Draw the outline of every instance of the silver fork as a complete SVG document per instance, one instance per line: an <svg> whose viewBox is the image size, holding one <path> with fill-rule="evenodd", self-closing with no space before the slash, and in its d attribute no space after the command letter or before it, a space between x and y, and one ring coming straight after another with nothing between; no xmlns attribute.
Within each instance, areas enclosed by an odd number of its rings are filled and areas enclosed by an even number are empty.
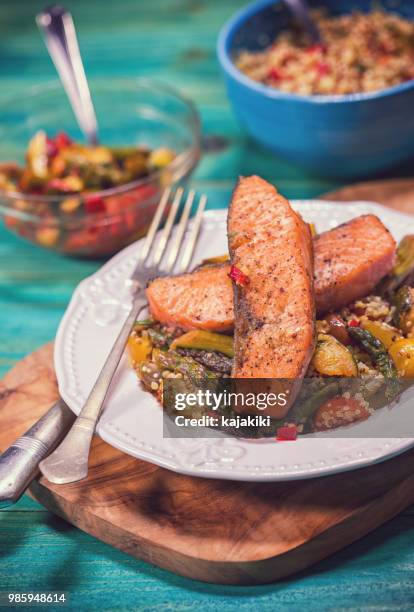
<svg viewBox="0 0 414 612"><path fill-rule="evenodd" d="M50 482L61 484L79 481L87 476L89 452L92 438L106 398L109 387L121 358L128 338L139 313L146 307L145 290L146 284L151 278L172 272L182 246L183 250L180 266L180 272L188 269L198 236L207 199L205 195L200 196L191 230L187 238L185 233L188 226L190 214L195 197L194 190L188 193L174 237L170 241L172 228L184 195L183 188L178 188L173 196L171 206L163 229L159 236L157 232L160 226L172 192L168 188L162 196L140 253L138 261L130 278L131 289L133 294L133 303L129 313L82 410L64 439L54 452L40 463L40 469ZM165 260L165 266L160 267Z"/></svg>

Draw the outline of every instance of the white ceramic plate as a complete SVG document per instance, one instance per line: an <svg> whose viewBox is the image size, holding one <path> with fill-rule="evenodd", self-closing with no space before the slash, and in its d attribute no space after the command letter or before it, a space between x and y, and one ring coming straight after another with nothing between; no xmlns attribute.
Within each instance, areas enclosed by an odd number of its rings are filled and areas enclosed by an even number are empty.
<svg viewBox="0 0 414 612"><path fill-rule="evenodd" d="M97 432L106 442L131 455L176 471L196 476L252 481L264 481L297 479L323 475L356 468L386 459L414 445L414 439L351 437L364 431L364 423L348 427L349 438L318 437L306 436L294 442L280 443L267 439L256 441L226 437L210 439L173 439L163 438L161 409L153 397L138 386L136 377L124 357L113 382L105 409L98 426ZM79 412L105 359L117 335L130 303L129 289L125 281L133 267L139 248L139 241L119 253L92 276L81 282L75 292L59 327L55 345L55 366L61 395L75 413ZM378 214L397 240L407 233L414 233L414 218L371 203L330 203L312 200L293 202L293 206L301 212L306 221L315 223L318 231L327 230L356 216L366 213ZM213 210L206 213L199 242L194 257L194 264L207 257L222 254L227 251L226 225L226 210ZM410 408L402 403L392 410L383 409L370 418L388 420L390 435L396 414L403 413Z"/></svg>

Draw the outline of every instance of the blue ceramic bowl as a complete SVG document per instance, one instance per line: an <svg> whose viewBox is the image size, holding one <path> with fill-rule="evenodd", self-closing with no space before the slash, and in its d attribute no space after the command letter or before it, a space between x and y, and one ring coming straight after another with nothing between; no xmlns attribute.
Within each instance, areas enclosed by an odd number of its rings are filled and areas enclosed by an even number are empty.
<svg viewBox="0 0 414 612"><path fill-rule="evenodd" d="M241 9L223 28L218 39L218 57L225 76L229 97L237 115L250 134L261 143L276 153L321 175L340 177L356 177L370 174L386 169L414 155L414 80L378 92L336 96L307 96L288 94L251 80L237 69L233 61L236 53L242 49L258 50L265 47L288 23L290 15L282 0L261 0ZM355 9L369 11L372 4L370 0L332 0L310 1L311 6L326 6L332 14L348 13ZM414 20L414 2L403 0L399 2L385 0L381 3L384 9L388 8Z"/></svg>

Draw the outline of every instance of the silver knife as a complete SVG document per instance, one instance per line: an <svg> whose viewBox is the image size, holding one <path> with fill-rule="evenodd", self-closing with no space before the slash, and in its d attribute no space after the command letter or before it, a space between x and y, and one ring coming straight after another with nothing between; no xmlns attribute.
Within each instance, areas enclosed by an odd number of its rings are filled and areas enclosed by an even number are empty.
<svg viewBox="0 0 414 612"><path fill-rule="evenodd" d="M0 509L11 505L17 501L37 475L39 470L39 463L50 454L67 433L75 420L76 416L60 398L24 435L16 439L14 443L0 456Z"/></svg>

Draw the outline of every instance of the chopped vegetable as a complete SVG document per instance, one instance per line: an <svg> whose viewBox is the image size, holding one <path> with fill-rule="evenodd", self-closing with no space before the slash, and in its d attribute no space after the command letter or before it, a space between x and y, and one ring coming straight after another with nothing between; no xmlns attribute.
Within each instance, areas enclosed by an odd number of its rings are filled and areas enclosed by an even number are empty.
<svg viewBox="0 0 414 612"><path fill-rule="evenodd" d="M329 327L329 334L333 336L340 342L345 345L348 345L352 342L347 331L347 328L343 318L338 315L332 314L326 317L326 321Z"/></svg>
<svg viewBox="0 0 414 612"><path fill-rule="evenodd" d="M128 340L127 346L129 355L132 363L135 364L139 364L147 360L151 353L152 349L152 344L150 338L146 335L142 334L132 333Z"/></svg>
<svg viewBox="0 0 414 612"><path fill-rule="evenodd" d="M247 286L249 283L249 277L236 267L237 266L232 265L229 273L229 277L234 281L236 285L241 286Z"/></svg>
<svg viewBox="0 0 414 612"><path fill-rule="evenodd" d="M85 211L88 213L92 214L105 212L106 208L105 201L100 195L95 194L85 195L84 199Z"/></svg>
<svg viewBox="0 0 414 612"><path fill-rule="evenodd" d="M168 351L166 352L158 349L154 349L153 354L153 360L160 370L170 370L181 374L188 377L196 383L216 376L193 359L189 357L183 356L175 351Z"/></svg>
<svg viewBox="0 0 414 612"><path fill-rule="evenodd" d="M394 363L383 343L378 339L369 331L360 327L349 327L348 330L351 337L358 342L361 346L370 356L381 373L387 381L387 386L385 392L388 399L393 399L398 395L400 388L398 377L398 373Z"/></svg>
<svg viewBox="0 0 414 612"><path fill-rule="evenodd" d="M317 431L322 431L331 429L350 424L358 421L367 419L370 415L366 402L350 397L340 396L336 396L323 403L317 410L314 416L314 426Z"/></svg>
<svg viewBox="0 0 414 612"><path fill-rule="evenodd" d="M406 235L401 241L398 246L395 266L390 274L385 277L378 287L379 292L385 295L390 296L404 283L410 284L411 280L414 276L414 235Z"/></svg>
<svg viewBox="0 0 414 612"><path fill-rule="evenodd" d="M166 148L160 148L155 150L150 154L149 158L149 162L152 167L163 168L169 164L173 161L175 156L174 152L170 149Z"/></svg>
<svg viewBox="0 0 414 612"><path fill-rule="evenodd" d="M164 349L168 349L171 343L174 338L174 336L167 332L154 326L149 328L147 332L152 342L155 347Z"/></svg>
<svg viewBox="0 0 414 612"><path fill-rule="evenodd" d="M144 329L153 325L154 323L153 319L149 318L145 318L147 319L136 320L134 325L134 329L140 330Z"/></svg>
<svg viewBox="0 0 414 612"><path fill-rule="evenodd" d="M328 383L324 383L321 388L311 393L306 393L305 397L302 396L298 399L289 413L289 419L305 427L309 423L312 416L322 403L337 394L340 390L339 382L333 381Z"/></svg>
<svg viewBox="0 0 414 612"><path fill-rule="evenodd" d="M395 324L406 334L410 334L413 330L414 318L414 289L404 284L397 292L394 297L395 312L393 319Z"/></svg>
<svg viewBox="0 0 414 612"><path fill-rule="evenodd" d="M32 173L35 178L42 179L46 179L48 175L47 137L45 131L38 131L29 143L26 155L28 171Z"/></svg>
<svg viewBox="0 0 414 612"><path fill-rule="evenodd" d="M191 357L192 358L210 370L219 373L229 375L231 374L232 366L233 360L222 353L220 353L202 350L190 349L183 349L177 348L177 352L182 355Z"/></svg>
<svg viewBox="0 0 414 612"><path fill-rule="evenodd" d="M75 143L64 133L57 134L54 138L47 137L44 131L38 131L27 146L27 165L20 169L20 181L18 176L15 190L31 193L36 189L36 193L53 194L98 191L125 184L150 174L153 170L163 168L174 160L175 154L171 149L161 148L152 151L138 147L110 148L106 146L91 146Z"/></svg>
<svg viewBox="0 0 414 612"><path fill-rule="evenodd" d="M36 231L36 239L42 246L47 247L53 247L57 242L59 238L60 232L58 228L45 226L40 228Z"/></svg>
<svg viewBox="0 0 414 612"><path fill-rule="evenodd" d="M80 207L82 203L82 202L81 198L77 197L69 197L65 199L60 203L60 210L65 213L67 214L71 214L77 211Z"/></svg>
<svg viewBox="0 0 414 612"><path fill-rule="evenodd" d="M351 376L358 376L357 366L354 358L351 352L344 345L331 335L325 334L319 334L316 350L313 357L312 364L316 371L326 376L340 376L344 377Z"/></svg>
<svg viewBox="0 0 414 612"><path fill-rule="evenodd" d="M398 247L397 254L397 259L396 264L393 271L394 275L401 280L406 278L413 271L414 267L414 235L406 235L401 241Z"/></svg>
<svg viewBox="0 0 414 612"><path fill-rule="evenodd" d="M158 366L150 360L146 360L148 361L139 362L136 367L140 379L145 387L151 392L156 392L158 397L161 398L160 393L163 390L160 388L161 378Z"/></svg>
<svg viewBox="0 0 414 612"><path fill-rule="evenodd" d="M403 339L398 340L392 344L389 350L391 356L400 374L404 377L410 378L414 376L414 339Z"/></svg>
<svg viewBox="0 0 414 612"><path fill-rule="evenodd" d="M80 255L97 255L112 254L147 231L164 185L171 182L172 177L159 170L175 158L174 151L163 147L153 150L137 146L123 147L93 146L76 143L63 132L49 138L44 131L37 131L28 144L25 164L0 163L0 191L26 194L37 198L10 199L8 203L10 207L8 226L22 236L44 246L52 247L61 252ZM19 215L23 202L26 212L36 217L35 223ZM53 238L45 228L53 224L59 227ZM108 192L110 190L127 185L125 189ZM147 179L140 184L136 184L137 179Z"/></svg>
<svg viewBox="0 0 414 612"><path fill-rule="evenodd" d="M366 330L370 332L373 336L382 342L384 346L388 349L395 341L402 337L398 330L384 322L376 321L372 321L368 319L361 320L361 327Z"/></svg>
<svg viewBox="0 0 414 612"><path fill-rule="evenodd" d="M267 78L274 81L278 81L283 79L283 73L275 67L271 67L268 72L267 74Z"/></svg>
<svg viewBox="0 0 414 612"><path fill-rule="evenodd" d="M171 349L182 348L196 349L210 351L216 351L224 354L230 357L234 357L233 338L225 335L199 330L194 330L176 338L171 345Z"/></svg>
<svg viewBox="0 0 414 612"><path fill-rule="evenodd" d="M279 441L288 441L296 440L298 433L297 426L294 424L290 424L285 426L279 427L276 432L276 439Z"/></svg>

